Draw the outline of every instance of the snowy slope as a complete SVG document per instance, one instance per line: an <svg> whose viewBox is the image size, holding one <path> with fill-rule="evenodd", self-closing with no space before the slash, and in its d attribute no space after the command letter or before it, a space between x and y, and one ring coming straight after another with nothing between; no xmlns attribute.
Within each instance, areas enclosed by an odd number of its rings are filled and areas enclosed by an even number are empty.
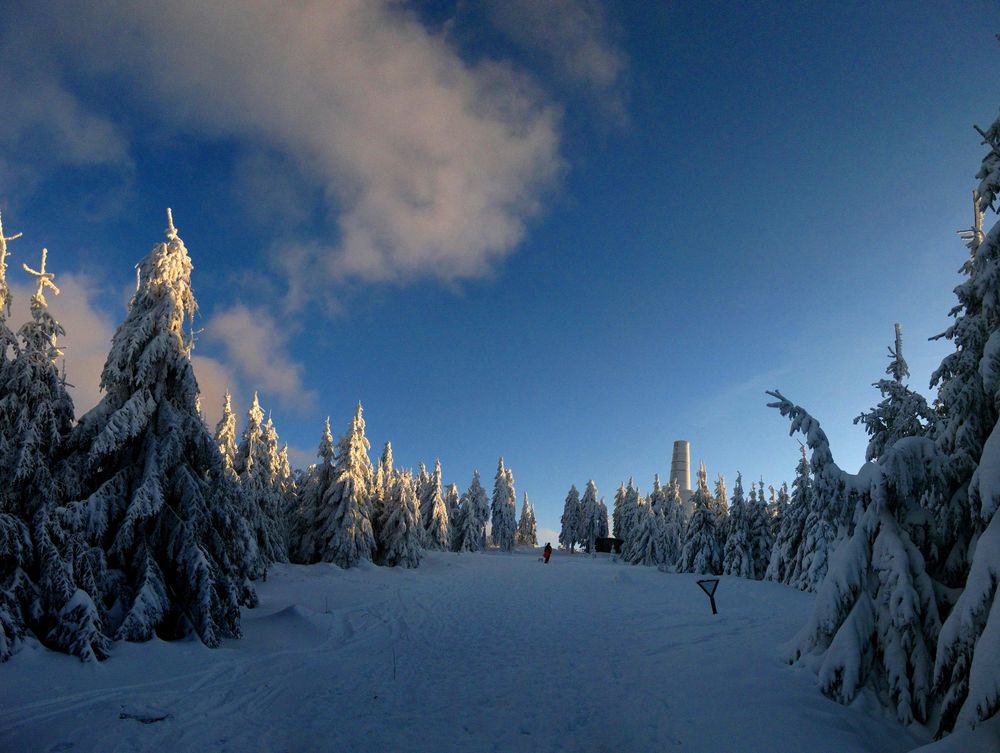
<svg viewBox="0 0 1000 753"><path fill-rule="evenodd" d="M261 607L244 613L244 638L212 651L195 642L117 644L109 662L86 666L71 657L29 647L0 668L0 750L10 753L25 751L338 751L641 751L837 753L909 751L930 739L921 727L902 728L863 700L843 708L820 695L813 673L781 664L781 646L804 624L814 597L777 584L723 577L717 596L720 614L714 617L693 575L677 575L559 552L544 566L534 554L429 554L418 569L278 565L260 587Z"/></svg>

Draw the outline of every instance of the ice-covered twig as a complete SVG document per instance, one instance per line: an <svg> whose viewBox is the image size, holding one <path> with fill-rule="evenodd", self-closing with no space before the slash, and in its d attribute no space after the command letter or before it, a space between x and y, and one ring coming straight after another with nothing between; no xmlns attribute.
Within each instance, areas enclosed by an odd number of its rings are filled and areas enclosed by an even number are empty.
<svg viewBox="0 0 1000 753"><path fill-rule="evenodd" d="M23 269L28 273L36 277L36 292L32 299L42 306L48 306L44 295L44 290L47 286L52 292L57 295L61 292L53 282L54 274L46 271L47 249L43 247L40 270L37 271L31 268L26 264L22 264Z"/></svg>

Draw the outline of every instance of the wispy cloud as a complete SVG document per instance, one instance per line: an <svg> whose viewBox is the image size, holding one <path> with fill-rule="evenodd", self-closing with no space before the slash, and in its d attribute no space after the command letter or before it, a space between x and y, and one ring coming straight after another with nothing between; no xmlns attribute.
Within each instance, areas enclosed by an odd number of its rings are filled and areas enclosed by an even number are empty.
<svg viewBox="0 0 1000 753"><path fill-rule="evenodd" d="M206 322L202 336L205 343L222 351L221 363L226 365L247 390L259 390L270 399L276 399L280 405L306 414L315 404L318 396L314 391L305 388L303 382L304 366L290 355L287 340L287 331L272 316L262 309L252 309L240 303L214 312Z"/></svg>
<svg viewBox="0 0 1000 753"><path fill-rule="evenodd" d="M64 88L53 78L43 75L34 67L25 68L17 62L18 57L6 42L0 45L0 87L6 104L4 117L0 118L0 201L10 206L24 200L33 193L44 180L60 167L110 167L127 171L131 169L127 140L122 130L107 117L88 111L76 97Z"/></svg>
<svg viewBox="0 0 1000 753"><path fill-rule="evenodd" d="M235 139L252 156L239 171L257 177L268 164L286 164L323 197L330 224L326 235L309 237L307 263L289 270L294 285L309 295L321 295L330 280L401 282L423 277L449 281L482 276L516 248L560 174L558 111L512 66L492 61L466 64L443 36L428 30L404 4L390 0L313 0L277 4L263 0L180 0L163 5L112 1L58 6L57 13L45 2L34 5L10 31L29 41L31 57L72 71L74 79L98 76L129 87L159 126L201 137ZM76 152L86 154L107 134L108 153L94 158L117 159L125 147L104 113L77 113L83 132L67 127L60 130L62 141L82 140ZM293 207L297 190L275 190ZM16 108L6 113L7 119L20 117Z"/></svg>
<svg viewBox="0 0 1000 753"><path fill-rule="evenodd" d="M515 43L536 53L548 60L556 77L569 84L586 90L593 100L620 122L626 119L626 96L625 76L628 66L628 58L618 43L602 3L597 0L484 0L483 4L493 25Z"/></svg>

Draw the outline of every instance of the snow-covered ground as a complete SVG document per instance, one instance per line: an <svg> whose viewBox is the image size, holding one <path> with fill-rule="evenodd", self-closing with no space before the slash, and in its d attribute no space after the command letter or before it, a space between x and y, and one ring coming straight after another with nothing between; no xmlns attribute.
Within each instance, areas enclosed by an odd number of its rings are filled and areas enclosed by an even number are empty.
<svg viewBox="0 0 1000 753"><path fill-rule="evenodd" d="M113 657L101 665L83 665L73 658L30 646L0 668L0 748L3 752L224 751L242 752L531 751L839 753L909 751L930 739L921 727L902 728L863 698L846 708L822 697L809 670L781 663L781 647L805 621L814 596L774 584L723 577L717 596L720 614L714 616L694 577L557 552L548 566L527 552L514 554L429 554L417 570L364 566L346 571L329 565L275 567L260 588L261 606L244 614L244 637L211 651L194 642L117 643Z"/></svg>

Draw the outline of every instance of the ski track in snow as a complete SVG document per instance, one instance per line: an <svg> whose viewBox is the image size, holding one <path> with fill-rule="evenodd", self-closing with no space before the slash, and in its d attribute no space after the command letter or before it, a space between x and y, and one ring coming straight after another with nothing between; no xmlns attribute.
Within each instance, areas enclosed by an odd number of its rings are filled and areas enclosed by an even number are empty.
<svg viewBox="0 0 1000 753"><path fill-rule="evenodd" d="M0 668L0 749L3 753L185 751L296 753L415 751L551 751L613 753L674 750L697 753L853 753L907 751L929 740L925 729L900 727L864 697L848 708L823 698L810 671L781 663L781 647L805 621L814 596L774 584L723 578L717 596L720 614L714 616L693 575L676 575L560 552L545 566L532 554L430 554L416 571L365 566L345 571L330 565L273 567L270 580L259 585L261 606L244 612L244 637L213 651L193 642L117 643L113 657L101 665L83 665L73 658L30 646ZM148 709L170 716L150 724L119 716Z"/></svg>

